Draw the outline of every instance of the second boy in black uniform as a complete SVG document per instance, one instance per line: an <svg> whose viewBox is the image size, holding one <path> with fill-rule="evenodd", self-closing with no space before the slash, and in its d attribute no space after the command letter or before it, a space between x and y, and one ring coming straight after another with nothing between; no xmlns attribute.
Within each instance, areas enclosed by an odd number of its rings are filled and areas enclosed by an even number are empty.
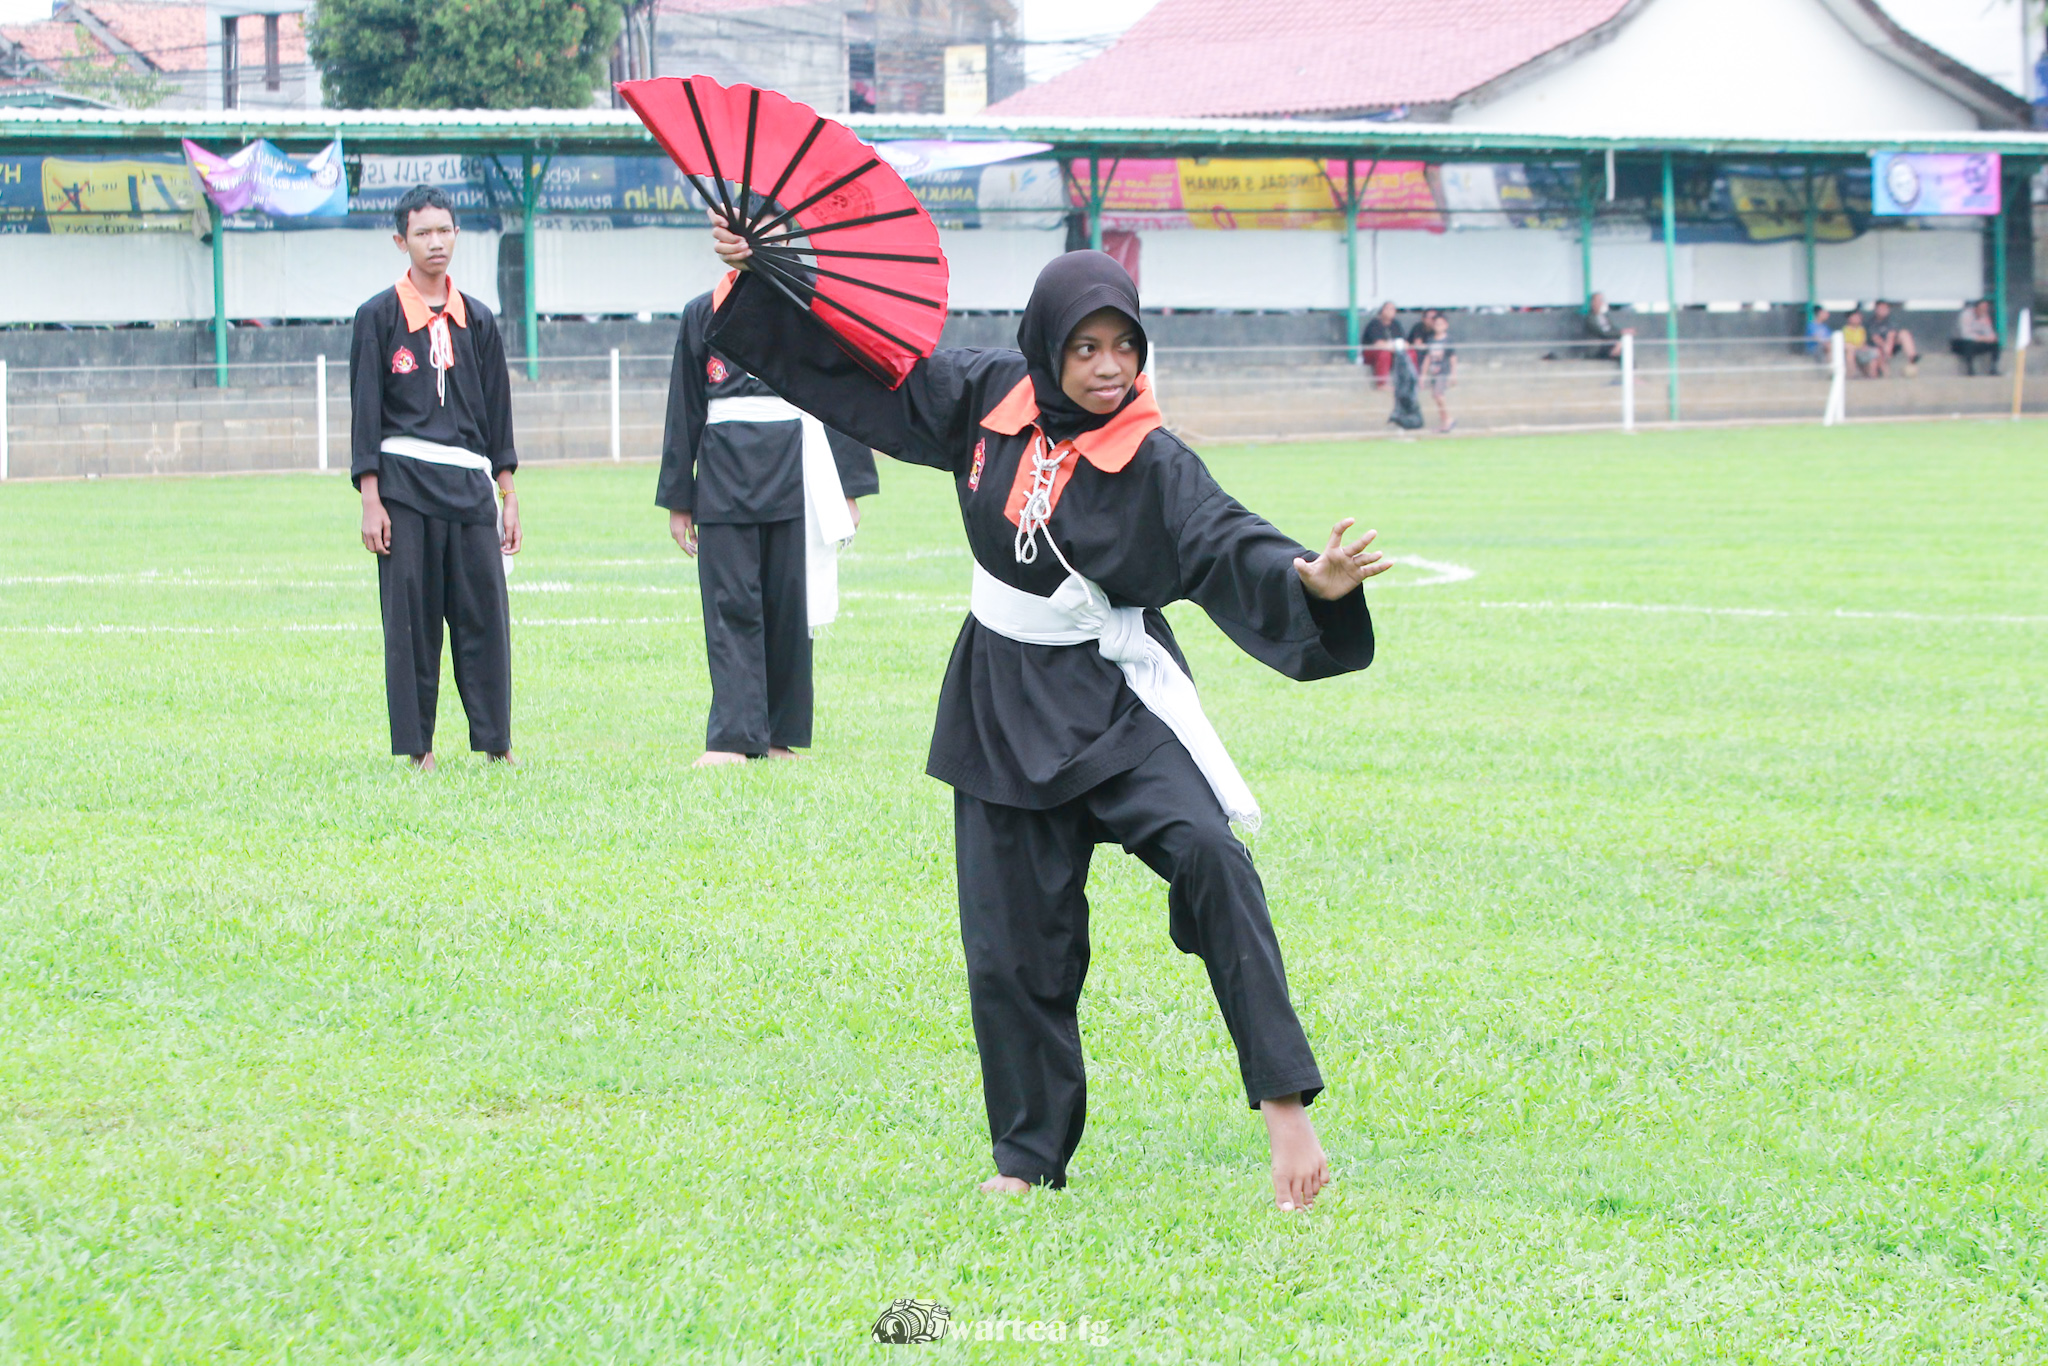
<svg viewBox="0 0 2048 1366"><path fill-rule="evenodd" d="M670 511L671 531L680 548L698 561L712 699L700 767L766 756L784 758L812 742L812 636L836 611L836 547L859 521L856 500L879 489L872 454L865 445L818 425L708 344L705 335L714 307L730 286L730 280L685 306L670 385L669 407L656 502Z"/></svg>

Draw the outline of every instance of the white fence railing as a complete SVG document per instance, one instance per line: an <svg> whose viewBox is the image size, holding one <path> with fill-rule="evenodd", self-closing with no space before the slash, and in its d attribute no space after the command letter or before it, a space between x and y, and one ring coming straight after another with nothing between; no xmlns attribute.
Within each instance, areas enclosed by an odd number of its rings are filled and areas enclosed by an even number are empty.
<svg viewBox="0 0 2048 1366"><path fill-rule="evenodd" d="M1973 375L1924 354L1919 376L1873 377L1837 334L1824 345L1793 339L1669 339L1624 333L1613 341L1448 342L1453 355L1411 347L1421 404L1437 430L1638 429L1680 422L1804 421L1835 425L1850 418L2018 415L2025 404L2024 350L2009 358L2009 378ZM348 365L345 358L320 356L308 360L234 362L221 388L213 364L110 367L0 365L0 478L347 468ZM1317 437L1349 439L1387 434L1395 384L1374 365L1372 352L1336 344L1284 346L1164 346L1154 347L1149 364L1169 423L1197 444ZM669 355L606 353L544 358L538 382L512 375L515 432L523 461L656 457L666 416Z"/></svg>

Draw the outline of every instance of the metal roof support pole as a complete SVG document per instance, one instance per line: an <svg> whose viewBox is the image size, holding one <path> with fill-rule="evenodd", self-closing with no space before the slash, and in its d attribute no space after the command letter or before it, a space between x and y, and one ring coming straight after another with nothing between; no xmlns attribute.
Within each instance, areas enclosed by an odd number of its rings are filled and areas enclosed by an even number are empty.
<svg viewBox="0 0 2048 1366"><path fill-rule="evenodd" d="M1674 175L1672 154L1667 149L1662 158L1662 198L1665 268L1667 291L1667 383L1669 419L1676 423L1680 414L1679 379L1678 304L1676 286L1675 236L1676 230Z"/></svg>
<svg viewBox="0 0 2048 1366"><path fill-rule="evenodd" d="M208 204L212 226L211 255L213 290L213 332L217 388L228 387L227 320L225 302L225 247L224 216L218 204L209 197Z"/></svg>
<svg viewBox="0 0 2048 1366"><path fill-rule="evenodd" d="M1089 219L1089 243L1092 250L1101 251L1103 246L1102 209L1106 196L1106 187L1099 185L1100 160L1099 153L1090 156Z"/></svg>
<svg viewBox="0 0 2048 1366"><path fill-rule="evenodd" d="M1594 290L1592 261L1593 257L1592 241L1595 217L1591 165L1582 161L1580 169L1581 253L1583 305L1590 314Z"/></svg>
<svg viewBox="0 0 2048 1366"><path fill-rule="evenodd" d="M1992 263L1993 271L1992 292L1995 324L1999 341L2011 352L2013 340L2009 329L2007 210L2012 185L2001 176L1999 212L1987 221L1993 235Z"/></svg>
<svg viewBox="0 0 2048 1366"><path fill-rule="evenodd" d="M522 281L524 346L529 380L539 380L538 318L536 291L536 254L535 213L538 196L534 151L530 147L522 156Z"/></svg>
<svg viewBox="0 0 2048 1366"><path fill-rule="evenodd" d="M1344 227L1347 263L1347 301L1345 325L1346 352L1348 362L1355 365L1361 361L1360 343L1358 225L1360 195L1356 185L1355 160L1347 158L1345 165L1347 178L1343 203L1345 218Z"/></svg>
<svg viewBox="0 0 2048 1366"><path fill-rule="evenodd" d="M1817 271L1816 266L1817 217L1816 188L1811 166L1804 168L1804 223L1803 238L1806 292L1805 325L1810 327L1813 322L1818 304Z"/></svg>

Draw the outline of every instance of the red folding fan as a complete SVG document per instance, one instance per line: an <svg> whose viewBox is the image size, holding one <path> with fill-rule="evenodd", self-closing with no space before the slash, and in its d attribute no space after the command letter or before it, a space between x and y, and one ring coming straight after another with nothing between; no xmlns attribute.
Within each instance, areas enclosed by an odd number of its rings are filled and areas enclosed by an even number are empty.
<svg viewBox="0 0 2048 1366"><path fill-rule="evenodd" d="M751 263L763 279L828 326L848 353L892 387L900 385L917 359L931 355L946 317L948 273L935 224L898 174L849 129L778 93L738 84L727 88L702 75L623 82L616 87L699 192L753 248Z"/></svg>

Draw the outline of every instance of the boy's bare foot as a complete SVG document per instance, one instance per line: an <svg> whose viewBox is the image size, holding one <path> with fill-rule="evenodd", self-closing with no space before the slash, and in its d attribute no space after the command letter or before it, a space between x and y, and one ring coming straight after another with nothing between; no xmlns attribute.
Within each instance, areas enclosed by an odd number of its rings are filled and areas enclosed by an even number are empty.
<svg viewBox="0 0 2048 1366"><path fill-rule="evenodd" d="M980 1183L978 1188L982 1193L1013 1195L1029 1193L1030 1185L1021 1179L998 1174Z"/></svg>
<svg viewBox="0 0 2048 1366"><path fill-rule="evenodd" d="M691 765L696 768L705 768L733 764L742 764L747 762L747 756L736 752L707 750Z"/></svg>
<svg viewBox="0 0 2048 1366"><path fill-rule="evenodd" d="M437 767L434 754L430 751L422 754L411 755L408 760L409 766L414 770L421 773L432 773Z"/></svg>
<svg viewBox="0 0 2048 1366"><path fill-rule="evenodd" d="M771 746L768 752L769 759L780 759L785 760L804 758L787 747Z"/></svg>
<svg viewBox="0 0 2048 1366"><path fill-rule="evenodd" d="M1307 1210L1330 1178L1326 1157L1298 1093L1262 1101L1260 1109L1267 1127L1272 1159L1272 1182L1276 1203L1282 1211Z"/></svg>
<svg viewBox="0 0 2048 1366"><path fill-rule="evenodd" d="M487 757L488 762L502 764L508 767L516 768L518 764L510 750L499 752L489 752Z"/></svg>

